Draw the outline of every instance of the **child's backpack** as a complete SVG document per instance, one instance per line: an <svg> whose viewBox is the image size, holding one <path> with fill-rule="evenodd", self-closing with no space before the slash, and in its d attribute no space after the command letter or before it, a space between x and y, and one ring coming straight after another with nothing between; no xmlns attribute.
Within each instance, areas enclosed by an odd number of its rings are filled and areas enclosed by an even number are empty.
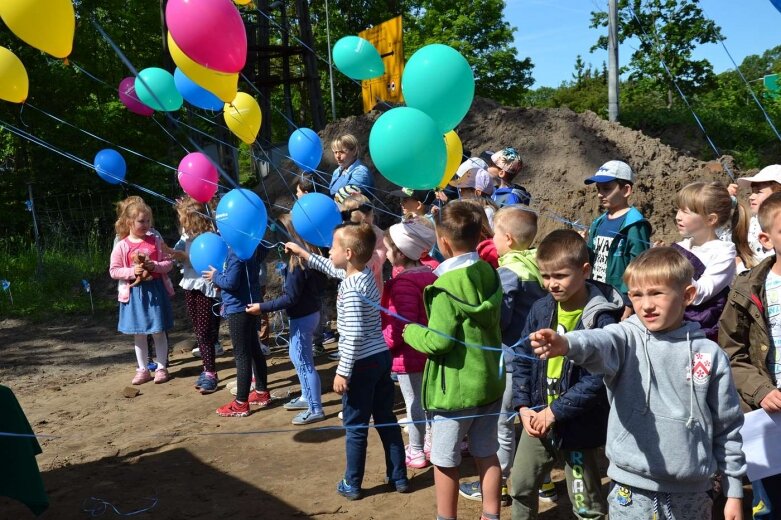
<svg viewBox="0 0 781 520"><path fill-rule="evenodd" d="M496 190L492 198L499 207L503 207L506 205L518 204L529 205L531 201L531 195L525 188L517 184L513 184L508 188L500 188Z"/></svg>

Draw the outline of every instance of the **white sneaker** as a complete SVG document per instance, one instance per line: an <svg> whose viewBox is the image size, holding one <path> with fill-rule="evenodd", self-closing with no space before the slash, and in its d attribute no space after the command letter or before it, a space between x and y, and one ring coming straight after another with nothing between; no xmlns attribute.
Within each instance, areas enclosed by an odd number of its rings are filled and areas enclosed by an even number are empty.
<svg viewBox="0 0 781 520"><path fill-rule="evenodd" d="M200 358L201 356L200 349L197 347L196 347L191 350L191 354L195 357Z"/></svg>
<svg viewBox="0 0 781 520"><path fill-rule="evenodd" d="M269 346L262 342L260 342L260 347L263 355L265 356L269 356L271 355L271 351Z"/></svg>
<svg viewBox="0 0 781 520"><path fill-rule="evenodd" d="M215 346L215 356L221 356L225 354L224 349L220 342L218 340ZM200 351L201 350L197 347L191 350L191 352L193 356L198 358L202 357Z"/></svg>
<svg viewBox="0 0 781 520"><path fill-rule="evenodd" d="M338 419L343 420L343 412L341 411L339 412L338 413Z"/></svg>

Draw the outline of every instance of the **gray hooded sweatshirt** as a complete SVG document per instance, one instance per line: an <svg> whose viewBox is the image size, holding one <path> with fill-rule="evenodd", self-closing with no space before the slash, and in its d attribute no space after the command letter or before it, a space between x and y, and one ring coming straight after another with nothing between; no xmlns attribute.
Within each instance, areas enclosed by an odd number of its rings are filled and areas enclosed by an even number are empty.
<svg viewBox="0 0 781 520"><path fill-rule="evenodd" d="M606 451L610 463L608 474L614 481L640 489L670 493L702 492L711 489L710 477L718 471L723 474L722 484L725 497L743 497L741 480L746 468L740 432L743 419L727 356L717 344L705 338L697 323L686 322L678 329L652 334L635 315L623 322L600 329L568 333L569 351L567 357L590 372L603 374L611 407L608 423Z"/></svg>

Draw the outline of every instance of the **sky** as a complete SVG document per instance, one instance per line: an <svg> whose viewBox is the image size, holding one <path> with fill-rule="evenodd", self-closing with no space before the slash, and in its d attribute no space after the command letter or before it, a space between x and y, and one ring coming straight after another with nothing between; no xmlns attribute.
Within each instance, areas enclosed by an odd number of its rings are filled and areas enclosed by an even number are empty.
<svg viewBox="0 0 781 520"><path fill-rule="evenodd" d="M589 49L605 29L590 29L590 11L607 10L607 0L506 0L505 19L518 30L514 33L519 58L531 57L534 67L532 74L535 80L533 89L543 86L557 87L564 81L571 81L576 58L579 53L586 64L590 63L600 69L603 61L607 62L607 53L601 50L589 54ZM747 55L760 54L766 50L781 44L781 14L769 0L701 0L700 5L707 17L715 20L726 39L724 43L738 66ZM695 51L695 57L708 59L717 73L735 68L720 43L701 46ZM637 44L628 39L619 47L619 62L623 65L627 63Z"/></svg>

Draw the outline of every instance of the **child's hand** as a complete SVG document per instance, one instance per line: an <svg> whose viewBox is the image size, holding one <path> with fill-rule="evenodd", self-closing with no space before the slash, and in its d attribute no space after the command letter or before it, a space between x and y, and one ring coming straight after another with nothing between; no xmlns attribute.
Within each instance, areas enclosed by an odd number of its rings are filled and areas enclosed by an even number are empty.
<svg viewBox="0 0 781 520"><path fill-rule="evenodd" d="M146 268L143 264L135 264L134 267L134 275L136 276L140 276Z"/></svg>
<svg viewBox="0 0 781 520"><path fill-rule="evenodd" d="M726 187L728 192L731 197L736 197L738 193L739 186L736 184L730 184Z"/></svg>
<svg viewBox="0 0 781 520"><path fill-rule="evenodd" d="M764 397L760 403L761 408L765 410L768 413L774 413L781 412L781 390L777 389L774 389Z"/></svg>
<svg viewBox="0 0 781 520"><path fill-rule="evenodd" d="M212 281L212 280L214 276L217 271L217 269L210 265L209 266L209 270L202 271L202 277L210 281Z"/></svg>
<svg viewBox="0 0 781 520"><path fill-rule="evenodd" d="M187 253L184 251L171 249L169 255L169 256L175 260L182 262L189 260Z"/></svg>
<svg viewBox="0 0 781 520"><path fill-rule="evenodd" d="M727 498L724 510L724 520L743 520L742 507L742 499L738 498Z"/></svg>
<svg viewBox="0 0 781 520"><path fill-rule="evenodd" d="M553 329L542 329L529 335L529 338L531 342L531 346L534 352L539 358L543 360L559 356L566 355L569 349L567 341L565 337L558 334Z"/></svg>
<svg viewBox="0 0 781 520"><path fill-rule="evenodd" d="M285 252L298 256L303 257L307 252L299 245L293 242L287 242L285 245Z"/></svg>
<svg viewBox="0 0 781 520"><path fill-rule="evenodd" d="M545 437L555 421L555 417L550 407L547 407L531 418L532 427L537 431L540 437Z"/></svg>
<svg viewBox="0 0 781 520"><path fill-rule="evenodd" d="M252 315L257 315L256 316L261 314L260 308L260 304L259 303L255 303L253 304L248 304L245 309L245 313Z"/></svg>
<svg viewBox="0 0 781 520"><path fill-rule="evenodd" d="M539 438L539 432L534 428L532 424L532 420L537 414L537 412L529 408L524 407L519 409L519 416L521 420L522 424L528 435L535 438Z"/></svg>
<svg viewBox="0 0 781 520"><path fill-rule="evenodd" d="M143 265L143 268L150 273L153 273L155 270L155 262L154 262L150 260L146 260Z"/></svg>
<svg viewBox="0 0 781 520"><path fill-rule="evenodd" d="M337 374L334 378L333 388L334 392L338 394L338 395L342 395L349 389L348 384L348 380L342 376Z"/></svg>

